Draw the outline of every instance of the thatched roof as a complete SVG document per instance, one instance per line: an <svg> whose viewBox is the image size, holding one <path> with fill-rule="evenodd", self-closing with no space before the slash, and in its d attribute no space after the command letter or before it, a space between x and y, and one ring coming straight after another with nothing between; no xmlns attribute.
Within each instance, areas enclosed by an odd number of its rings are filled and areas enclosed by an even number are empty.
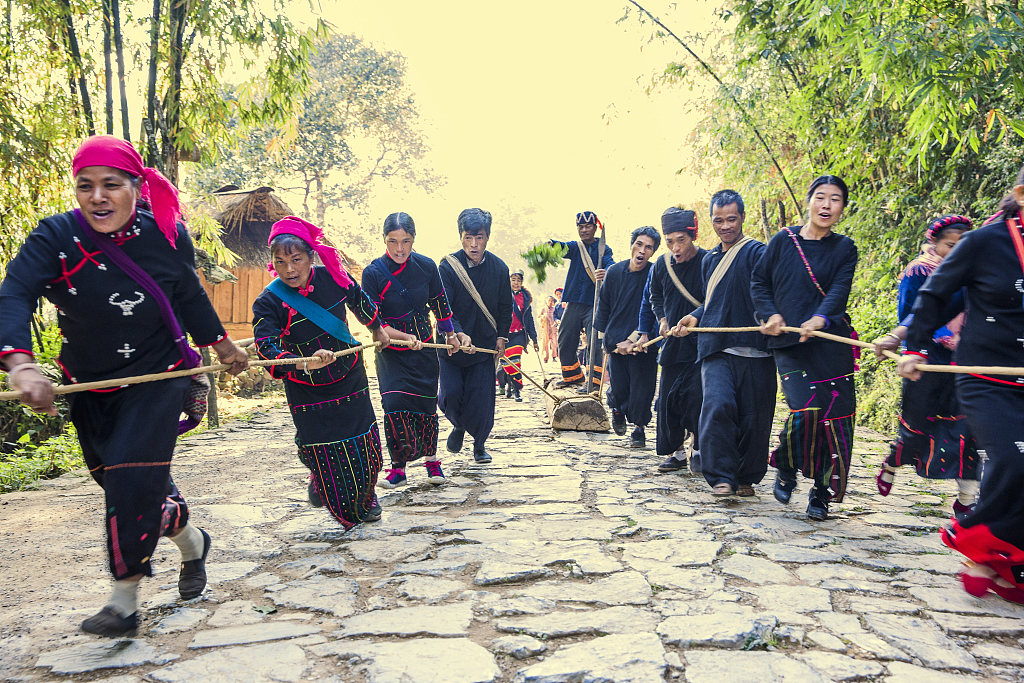
<svg viewBox="0 0 1024 683"><path fill-rule="evenodd" d="M255 267L264 268L272 258L267 244L273 223L285 217L295 215L291 208L276 195L271 187L261 187L250 190L242 190L233 185L227 185L213 192L224 208L216 217L224 228L222 239L225 245L240 257L238 267ZM356 281L360 281L363 268L339 249L345 267Z"/></svg>

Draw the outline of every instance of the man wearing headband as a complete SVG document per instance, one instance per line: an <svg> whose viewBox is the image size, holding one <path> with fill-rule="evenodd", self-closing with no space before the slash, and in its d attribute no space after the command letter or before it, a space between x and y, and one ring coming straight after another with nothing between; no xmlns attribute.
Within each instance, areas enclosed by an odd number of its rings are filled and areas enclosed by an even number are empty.
<svg viewBox="0 0 1024 683"><path fill-rule="evenodd" d="M595 283L603 279L607 268L615 263L611 248L606 246L602 261L598 262L599 243L596 234L600 221L594 212L585 211L577 214L576 221L580 241L568 242L550 240L551 244L565 247L567 251L565 258L569 260L570 264L561 301L565 305L559 326L558 342L559 354L562 364L562 380L554 385L559 388L586 383L585 370L576 359L581 330L589 334L592 323L595 291ZM603 358L599 350L595 362L593 382L600 386Z"/></svg>
<svg viewBox="0 0 1024 683"><path fill-rule="evenodd" d="M697 362L697 336L680 337L670 334L674 323L692 312L704 301L704 284L701 268L702 261L708 252L696 245L698 222L695 212L671 207L662 214L661 221L667 252L663 258L658 258L653 264L649 282L651 308L657 321L658 335L667 336L658 359L662 369L657 406L657 454L666 458L657 468L664 472L681 470L687 466L685 440L692 435L692 450L695 461L699 459L698 427L702 400L700 366ZM639 344L648 342L647 335L642 335Z"/></svg>
<svg viewBox="0 0 1024 683"><path fill-rule="evenodd" d="M521 391L523 387L523 379L521 371L522 354L527 352L528 341L532 340L535 353L540 351L532 311L532 295L523 287L524 271L519 269L510 274L513 303L513 312L508 345L506 352L508 358L501 361L502 369L507 385L506 398L515 397L516 402L522 402Z"/></svg>
<svg viewBox="0 0 1024 683"><path fill-rule="evenodd" d="M661 237L654 228L649 226L635 229L631 235L631 258L613 265L608 271L601 291L594 327L603 334L604 349L612 354L609 358L611 381L608 403L612 410L612 425L616 434L625 435L627 421L636 427L630 437L630 448L640 448L646 445L644 430L652 418L651 407L657 379L657 350L653 348L633 349L640 334L636 328L643 293L651 267L650 258L660 245Z"/></svg>
<svg viewBox="0 0 1024 683"><path fill-rule="evenodd" d="M228 338L195 272L193 243L182 223L176 189L157 170L144 167L140 154L128 143L112 136L92 136L83 143L72 160L78 209L43 219L8 266L0 292L0 361L7 371L10 387L23 392L23 402L36 411L55 414L53 386L33 362L30 321L41 296L56 305L63 343L58 361L65 385L124 378L193 366L197 354L178 342L168 323L172 318L199 346L210 346L236 375L248 365L247 355ZM106 606L81 624L86 632L113 637L133 636L138 628L137 595L140 578L152 575L151 559L161 536L169 537L183 553L177 589L184 600L199 597L206 585L205 561L211 545L211 536L189 523L189 508L170 477L170 465L192 378L184 377L112 389L68 394L71 415L89 472L104 491L106 548L115 588ZM111 254L129 260L155 282L142 283L115 263ZM138 201L147 197L153 212L143 210Z"/></svg>
<svg viewBox="0 0 1024 683"><path fill-rule="evenodd" d="M471 343L461 352L450 356L444 352L440 353L440 381L438 404L454 428L447 438L447 449L454 454L460 452L467 431L474 439L473 453L476 463L489 463L493 458L484 448L494 423L494 375L498 360L490 354L476 353L475 347L497 349L499 359L504 355L512 319L512 293L508 268L502 260L485 249L490 235L492 219L490 212L477 208L463 210L458 217L458 226L463 248L442 260L439 271L454 316L453 323L457 333L468 335Z"/></svg>
<svg viewBox="0 0 1024 683"><path fill-rule="evenodd" d="M767 348L767 338L758 331L697 334L697 360L702 363L701 370L703 398L699 425L700 445L700 467L715 496L755 496L753 485L761 481L767 472L770 435L776 396L775 364ZM721 190L711 198L712 226L721 242L702 259L702 272L705 286L704 303L679 321L673 331L674 335L685 336L691 327L750 327L756 322L754 305L751 295L751 276L765 249L765 245L742 234L745 215L742 197L734 190ZM697 461L691 460L691 470Z"/></svg>

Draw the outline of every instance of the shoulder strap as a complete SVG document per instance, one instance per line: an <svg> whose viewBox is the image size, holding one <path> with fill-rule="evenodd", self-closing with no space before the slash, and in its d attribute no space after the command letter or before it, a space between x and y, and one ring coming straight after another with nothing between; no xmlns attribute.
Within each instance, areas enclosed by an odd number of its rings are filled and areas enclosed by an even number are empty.
<svg viewBox="0 0 1024 683"><path fill-rule="evenodd" d="M358 341L352 336L346 323L319 305L305 297L276 277L266 288L276 295L284 302L330 335L343 342L354 345L359 345Z"/></svg>
<svg viewBox="0 0 1024 683"><path fill-rule="evenodd" d="M110 260L144 289L157 302L164 324L168 327L181 354L185 368L197 367L200 363L200 355L190 347L165 293L147 272L140 267L115 243L104 235L94 230L87 222L79 209L74 209L74 214L85 234Z"/></svg>
<svg viewBox="0 0 1024 683"><path fill-rule="evenodd" d="M739 252L745 244L754 240L749 236L745 236L726 252L725 255L713 271L706 288L705 299L705 306L710 301L713 293L717 286L727 273Z"/></svg>
<svg viewBox="0 0 1024 683"><path fill-rule="evenodd" d="M493 316L487 308L475 286L471 280L466 270L455 256L450 254L445 256L445 261L450 265L457 276L485 317L492 328L497 331L496 321Z"/></svg>
<svg viewBox="0 0 1024 683"><path fill-rule="evenodd" d="M799 239L795 233L787 227L783 229L791 238L794 245L795 246L800 257L803 262L808 273L815 286L821 295L825 298L826 294L817 280L805 255L799 243Z"/></svg>
<svg viewBox="0 0 1024 683"><path fill-rule="evenodd" d="M667 271L673 283L679 292L696 307L702 306L702 302L695 298L687 289L675 273L672 264L672 252L666 252L663 258Z"/></svg>
<svg viewBox="0 0 1024 683"><path fill-rule="evenodd" d="M1020 223L1011 216L1006 222L1022 269L1024 269L1024 238L1022 238L1020 231Z"/></svg>
<svg viewBox="0 0 1024 683"><path fill-rule="evenodd" d="M580 240L576 241L580 254L582 263L590 279L595 283L597 282L594 264L586 248L586 245Z"/></svg>

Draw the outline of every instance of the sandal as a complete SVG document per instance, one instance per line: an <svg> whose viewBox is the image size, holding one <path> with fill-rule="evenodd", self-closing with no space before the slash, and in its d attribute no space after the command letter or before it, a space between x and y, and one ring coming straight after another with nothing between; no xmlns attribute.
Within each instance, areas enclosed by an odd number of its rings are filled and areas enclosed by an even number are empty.
<svg viewBox="0 0 1024 683"><path fill-rule="evenodd" d="M876 478L876 483L879 494L884 497L889 495L893 486L895 472L887 469L883 464ZM888 482L883 479L883 474L888 474L893 478Z"/></svg>
<svg viewBox="0 0 1024 683"><path fill-rule="evenodd" d="M712 495L718 497L734 496L736 493L732 486L727 483L723 483L713 486L711 493Z"/></svg>
<svg viewBox="0 0 1024 683"><path fill-rule="evenodd" d="M753 485L739 485L735 494L741 497L751 497L756 495Z"/></svg>

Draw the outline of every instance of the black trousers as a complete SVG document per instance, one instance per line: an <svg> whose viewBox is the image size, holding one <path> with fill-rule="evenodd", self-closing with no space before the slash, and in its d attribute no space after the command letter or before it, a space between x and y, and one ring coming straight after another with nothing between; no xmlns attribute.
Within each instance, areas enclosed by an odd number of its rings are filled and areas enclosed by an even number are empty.
<svg viewBox="0 0 1024 683"><path fill-rule="evenodd" d="M693 435L692 447L694 451L700 451L699 436L699 421L703 401L700 368L700 363L675 363L662 367L659 391L657 421L657 455L669 456L681 448L689 434Z"/></svg>
<svg viewBox="0 0 1024 683"><path fill-rule="evenodd" d="M699 429L701 437L701 460L705 479L712 487L725 482L735 487L760 482L767 472L771 429L777 390L775 363L772 357L750 358L720 352L704 358L701 370L703 398Z"/></svg>
<svg viewBox="0 0 1024 683"><path fill-rule="evenodd" d="M562 380L568 382L573 382L586 377L587 371L585 365L581 366L577 358L577 351L580 346L580 335L582 331L590 334L593 318L593 306L589 304L571 302L565 307L558 331L558 341L559 357L562 363ZM597 389L601 382L601 376L603 365L603 355L599 344L595 358L593 362L595 367L593 378L594 385L591 389ZM590 358L588 349L588 363Z"/></svg>
<svg viewBox="0 0 1024 683"><path fill-rule="evenodd" d="M438 400L439 407L455 428L464 430L473 436L476 450L482 449L493 427L495 403L494 380L495 367L490 355L485 361L468 366L458 366L442 358L440 365L440 386Z"/></svg>
<svg viewBox="0 0 1024 683"><path fill-rule="evenodd" d="M170 466L177 437L178 423L190 377L134 385L110 393L86 392L70 394L71 419L76 428L86 464L95 480L105 491L107 550L111 572L117 580L137 575L152 576L151 558L161 535L174 535L188 523L189 508L170 478Z"/></svg>
<svg viewBox="0 0 1024 683"><path fill-rule="evenodd" d="M657 355L652 349L650 352L633 355L609 354L610 390L607 397L608 405L612 410L624 415L629 423L646 428L652 417L652 404L657 381Z"/></svg>

